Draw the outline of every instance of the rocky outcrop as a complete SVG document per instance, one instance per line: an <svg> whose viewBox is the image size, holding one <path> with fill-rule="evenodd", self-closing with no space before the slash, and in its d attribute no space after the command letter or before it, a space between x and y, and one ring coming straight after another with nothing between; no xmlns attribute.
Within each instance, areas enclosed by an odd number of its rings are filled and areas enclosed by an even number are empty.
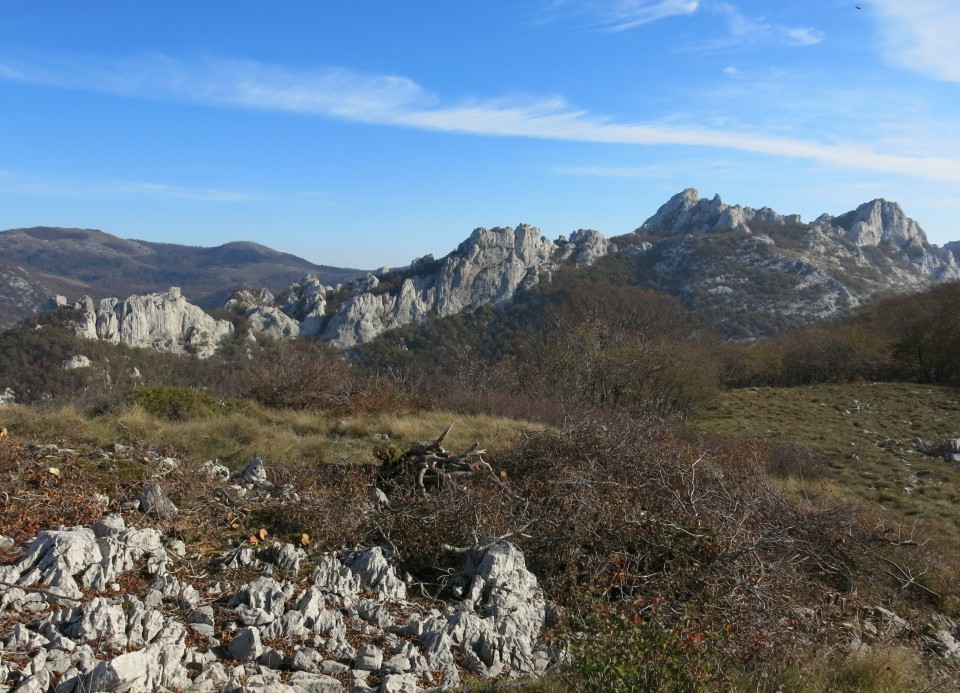
<svg viewBox="0 0 960 693"><path fill-rule="evenodd" d="M946 243L943 247L943 249L950 253L954 258L954 260L960 265L960 241L954 241Z"/></svg>
<svg viewBox="0 0 960 693"><path fill-rule="evenodd" d="M640 233L648 233L657 236L671 236L693 234L702 234L731 230L743 233L749 233L749 223L754 222L764 222L782 225L801 222L798 214L785 217L766 207L759 210L738 205L730 206L723 203L719 195L715 195L712 199L700 198L697 189L689 188L671 198L636 231Z"/></svg>
<svg viewBox="0 0 960 693"><path fill-rule="evenodd" d="M562 237L555 242L543 237L537 228L523 224L517 227L479 228L453 252L439 260L427 256L414 261L409 267L372 273L345 287L322 286L314 276L308 276L271 304L250 300L248 294L235 294L227 304L247 317L253 329L270 322L264 318L278 310L298 323L296 332L302 335L319 335L341 348L367 342L391 328L422 321L430 314L445 316L482 304L502 305L511 301L518 289L535 285L541 277L564 263L586 266L617 249L595 230L577 230L568 240ZM280 337L275 329L268 327L259 331Z"/></svg>
<svg viewBox="0 0 960 693"><path fill-rule="evenodd" d="M923 440L918 438L913 440L913 447L922 453L931 456L941 458L947 462L960 463L960 437L956 437L932 442Z"/></svg>
<svg viewBox="0 0 960 693"><path fill-rule="evenodd" d="M240 549L235 566L279 567L280 574L265 573L234 589L220 582L194 585L187 577L200 578L175 563L184 553L182 543L168 542L154 529L129 529L120 514L110 514L90 527L74 527L41 532L14 563L0 567L0 611L11 615L0 629L5 677L20 691L115 691L146 692L156 690L396 691L445 690L459 686L464 673L490 678L539 676L558 659L542 638L549 610L535 578L526 568L522 552L505 540L481 545L467 553L458 577L464 597L446 604L408 601L406 582L399 577L389 551L377 546L342 555L316 555L307 585L297 577L304 551L287 544Z"/></svg>
<svg viewBox="0 0 960 693"><path fill-rule="evenodd" d="M286 292L279 307L286 314L294 318L298 323L300 334L304 336L311 336L320 334L326 321L327 307L327 294L337 292L340 287L328 287L323 285L315 275L309 274L300 282L292 285L290 289Z"/></svg>
<svg viewBox="0 0 960 693"><path fill-rule="evenodd" d="M89 339L100 339L113 343L177 353L193 353L202 358L212 355L216 350L221 339L233 332L233 325L228 321L214 319L198 307L188 303L177 288L171 288L167 293L131 296L126 299L108 298L96 303L86 295L74 306L84 312L74 326L76 334Z"/></svg>
<svg viewBox="0 0 960 693"><path fill-rule="evenodd" d="M3 406L15 404L17 396L15 391L9 387L5 387L0 393L0 406Z"/></svg>
<svg viewBox="0 0 960 693"><path fill-rule="evenodd" d="M826 214L822 215L815 221L815 225L825 225L842 232L847 239L859 246L877 246L883 243L902 249L913 247L923 247L928 245L926 235L917 222L907 217L899 203L878 199L861 205L855 210L839 217L833 217Z"/></svg>
<svg viewBox="0 0 960 693"><path fill-rule="evenodd" d="M750 207L732 206L726 205L717 194L712 199L700 198L697 189L687 189L674 196L636 231L660 237L733 231L747 235L756 231L762 233L770 227L803 227L809 237L822 234L835 240L844 239L855 247L878 246L898 250L910 250L931 255L932 261L922 264L922 269L960 277L952 254L929 244L925 233L916 221L908 217L898 203L880 199L862 204L857 209L839 216L823 214L810 224L804 224L799 214L782 215L767 207L757 210Z"/></svg>
<svg viewBox="0 0 960 693"><path fill-rule="evenodd" d="M536 285L541 272L551 270L558 260L555 254L559 246L540 235L539 229L525 224L514 228L476 229L455 251L438 262L429 257L415 261L407 271L399 271L379 277L369 275L355 287L353 293L330 318L321 334L332 343L344 347L369 341L389 328L422 321L431 312L441 316L453 315L471 306L484 304L501 305L510 301L519 287ZM388 282L391 288L384 290L380 285ZM568 246L563 249L569 254L574 250Z"/></svg>
<svg viewBox="0 0 960 693"><path fill-rule="evenodd" d="M83 355L76 355L68 359L65 359L61 364L63 369L68 370L72 370L91 367L92 363L91 360L87 357Z"/></svg>
<svg viewBox="0 0 960 693"><path fill-rule="evenodd" d="M661 289L680 297L687 306L732 338L754 337L846 312L883 293L918 291L935 282L960 278L960 268L950 251L929 244L922 228L895 203L877 199L841 216L822 215L812 223L804 223L799 215L781 215L772 210L727 205L717 196L701 199L697 191L689 188L673 197L631 235L623 238L629 243L621 252L637 257L637 272L654 281Z"/></svg>
<svg viewBox="0 0 960 693"><path fill-rule="evenodd" d="M275 298L267 289L262 288L258 291L246 288L235 291L224 305L226 309L237 312L246 318L252 332L265 335L277 339L297 337L300 333L300 326L297 320L289 316L279 308L273 305Z"/></svg>

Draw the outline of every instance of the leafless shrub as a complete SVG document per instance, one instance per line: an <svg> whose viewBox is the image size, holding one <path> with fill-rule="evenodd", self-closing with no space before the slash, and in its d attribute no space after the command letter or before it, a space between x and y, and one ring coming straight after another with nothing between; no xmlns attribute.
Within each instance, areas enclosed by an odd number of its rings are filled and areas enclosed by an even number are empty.
<svg viewBox="0 0 960 693"><path fill-rule="evenodd" d="M273 345L255 374L250 396L265 406L281 408L345 409L350 401L351 389L351 367L341 354L321 343L298 340L281 342Z"/></svg>
<svg viewBox="0 0 960 693"><path fill-rule="evenodd" d="M406 396L393 379L361 375L339 350L324 343L296 340L274 343L259 359L248 395L265 406L276 408L321 409L339 412L390 412L415 409L419 406L414 397Z"/></svg>
<svg viewBox="0 0 960 693"><path fill-rule="evenodd" d="M307 532L314 547L337 549L354 544L361 540L363 528L371 508L370 492L375 482L375 472L371 466L330 464L306 468L278 467L274 477L274 484L294 490L296 496L279 497L257 509L254 515L254 523L269 524L276 535L294 538Z"/></svg>
<svg viewBox="0 0 960 693"><path fill-rule="evenodd" d="M889 544L879 552L876 529L848 508L785 499L767 483L767 468L781 464L786 473L814 465L799 450L773 450L765 444L706 441L684 437L659 419L603 415L521 439L514 448L491 460L494 473L446 483L430 493L418 493L412 484L390 487L390 511L371 516L370 540L388 541L411 572L441 586L460 562L455 549L496 537L509 537L524 549L528 567L538 576L549 595L565 609L570 627L589 621L600 603L615 609L631 623L676 635L669 643L699 643L727 661L753 669L781 669L790 658L803 659L812 642L841 636L795 617L798 603L820 608L827 593L842 596L858 588L876 595L899 593L924 600L922 579L914 585L892 565L908 566L904 558L891 558Z"/></svg>
<svg viewBox="0 0 960 693"><path fill-rule="evenodd" d="M332 464L309 466L298 464L268 464L268 476L273 488L269 494L254 493L241 497L224 488L223 483L207 475L192 462L185 473L173 475L164 480L164 489L181 509L181 516L176 519L174 527L188 543L221 546L228 542L243 542L263 529L271 539L298 544L306 537L310 547L321 550L336 550L362 542L365 536L365 521L371 507L369 493L376 477L372 466Z"/></svg>
<svg viewBox="0 0 960 693"><path fill-rule="evenodd" d="M814 479L823 477L826 470L826 463L822 454L811 448L798 445L782 443L774 443L770 448L766 466L767 472L776 477L783 478Z"/></svg>

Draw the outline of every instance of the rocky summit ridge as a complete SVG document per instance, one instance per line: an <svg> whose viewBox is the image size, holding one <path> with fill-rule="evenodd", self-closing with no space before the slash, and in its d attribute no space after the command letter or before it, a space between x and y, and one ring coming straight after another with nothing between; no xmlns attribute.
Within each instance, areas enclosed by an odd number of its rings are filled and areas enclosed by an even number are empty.
<svg viewBox="0 0 960 693"><path fill-rule="evenodd" d="M484 304L499 306L510 302L518 290L534 286L552 271L566 263L585 267L617 249L601 233L582 229L553 241L543 236L538 228L522 224L516 227L478 228L450 254L438 260L431 255L414 260L408 267L369 273L351 285L334 287L324 286L310 274L277 299L262 291L240 290L228 301L226 307L242 313L254 329L277 337L318 335L341 348L367 342L389 329L425 320L429 315L448 316Z"/></svg>
<svg viewBox="0 0 960 693"><path fill-rule="evenodd" d="M499 307L512 301L517 293L549 278L560 266L587 268L606 258L623 263L631 282L678 296L686 306L732 338L755 337L850 310L879 295L920 290L935 282L960 279L960 266L951 250L930 245L922 228L895 202L876 199L838 217L825 214L806 224L798 214L782 215L769 208L756 209L724 203L718 195L706 200L693 188L673 196L633 233L611 239L594 230L580 230L552 242L530 225L475 230L456 250L438 261L429 255L404 268L370 273L348 286L326 287L310 276L276 299L248 290L236 294L226 306L245 315L253 328L276 336L317 335L341 348L361 344L394 327L421 322L431 315L445 317L486 303Z"/></svg>
<svg viewBox="0 0 960 693"><path fill-rule="evenodd" d="M276 294L261 285L236 289L223 306L246 319L252 339L259 333L280 339L315 335L343 349L362 344L395 327L423 322L430 316L445 317L483 305L504 306L520 292L548 279L561 267L583 269L607 261L621 263L630 283L679 296L685 306L732 339L757 337L848 311L878 296L920 290L933 283L960 279L956 243L940 248L928 242L925 232L897 203L877 198L839 216L824 214L807 224L797 214L783 215L767 207L759 209L723 203L719 195L704 199L692 187L673 196L632 233L609 239L597 231L581 229L552 241L533 226L478 228L452 252L438 260L429 254L404 267L370 272L347 284L327 285L313 272ZM85 316L77 325L78 334L126 344L209 355L220 338L231 331L230 322L212 320L178 295L154 294L126 299L80 300Z"/></svg>
<svg viewBox="0 0 960 693"><path fill-rule="evenodd" d="M687 189L673 197L633 233L615 239L622 251L633 252L638 258L632 271L642 285L677 295L687 306L732 338L760 336L848 311L878 296L920 290L933 283L960 279L960 267L952 250L930 244L923 229L896 203L877 198L839 216L824 214L807 224L797 215L782 215L767 207L759 209L725 204L718 195L703 199L695 189Z"/></svg>
<svg viewBox="0 0 960 693"><path fill-rule="evenodd" d="M697 189L689 188L674 196L667 202L636 231L661 236L670 236L713 233L729 231L751 235L754 226L764 228L770 225L783 227L804 225L800 214L782 215L767 207L759 209L725 204L717 193L712 199L701 198ZM941 260L943 264L931 263L933 273L956 269L955 259L950 251L930 246L926 234L916 221L908 217L898 203L880 199L875 199L859 206L854 210L838 216L823 214L809 224L810 230L838 236L858 247L885 246L904 251L916 249L928 252L931 256Z"/></svg>

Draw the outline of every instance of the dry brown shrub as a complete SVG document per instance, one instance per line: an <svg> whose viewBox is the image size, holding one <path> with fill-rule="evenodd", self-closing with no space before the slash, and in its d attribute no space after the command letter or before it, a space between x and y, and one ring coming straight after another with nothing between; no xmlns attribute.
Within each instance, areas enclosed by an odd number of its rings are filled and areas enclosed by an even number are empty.
<svg viewBox="0 0 960 693"><path fill-rule="evenodd" d="M271 345L252 378L253 384L248 395L265 406L280 409L318 409L344 413L379 413L417 410L423 403L406 394L391 380L375 376L365 377L339 351L325 343L294 340Z"/></svg>
<svg viewBox="0 0 960 693"><path fill-rule="evenodd" d="M433 406L446 410L466 414L486 414L491 416L511 418L518 420L561 425L568 416L562 402L556 398L540 396L525 390L497 385L491 386L484 383L471 384L463 384L448 380L441 384L433 401Z"/></svg>
<svg viewBox="0 0 960 693"><path fill-rule="evenodd" d="M857 588L877 603L923 596L921 588L906 592L890 561L908 567L909 557L887 541L880 552L876 528L849 508L786 499L766 482L770 464L797 452L771 450L769 444L707 441L682 436L659 419L603 416L524 438L491 461L495 474L484 473L467 480L448 480L427 494L418 494L409 482L389 487L390 511L371 516L369 541L389 541L408 570L441 588L455 571L461 558L455 549L505 535L523 548L528 566L574 624L597 612L597 604L608 604L653 632L676 633L676 642L700 641L733 666L781 671L788 662L805 658L813 648L843 638L843 633L797 617L798 605L820 608L828 594L842 601Z"/></svg>
<svg viewBox="0 0 960 693"><path fill-rule="evenodd" d="M304 408L341 410L347 407L352 390L351 367L341 354L323 343L293 340L274 344L262 361L254 377L250 396L265 406L276 408Z"/></svg>
<svg viewBox="0 0 960 693"><path fill-rule="evenodd" d="M162 481L163 489L182 510L173 527L187 543L199 549L209 549L243 541L263 528L270 539L298 544L304 534L308 535L311 549L334 550L361 543L364 537L363 524L370 508L369 493L375 479L375 471L371 466L326 464L314 466L276 463L268 464L268 479L272 486L267 492L255 491L239 497L221 482L205 474L192 462L181 472Z"/></svg>
<svg viewBox="0 0 960 693"><path fill-rule="evenodd" d="M365 521L371 509L370 492L375 482L376 472L372 466L358 465L327 464L302 468L278 467L274 479L274 483L294 489L296 497L279 498L254 513L254 517L271 526L275 535L294 539L304 533L310 534L313 548L337 549L356 545L362 541Z"/></svg>

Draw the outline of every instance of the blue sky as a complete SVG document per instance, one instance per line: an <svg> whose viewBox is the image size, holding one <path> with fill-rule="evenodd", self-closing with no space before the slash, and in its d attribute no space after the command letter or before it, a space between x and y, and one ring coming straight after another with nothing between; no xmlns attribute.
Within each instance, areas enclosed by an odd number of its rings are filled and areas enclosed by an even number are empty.
<svg viewBox="0 0 960 693"><path fill-rule="evenodd" d="M878 196L898 201L938 245L960 237L960 4L953 0L728 0L505 0L195 1L3 0L0 20L0 228L42 225L92 227L127 238L209 246L249 239L323 264L367 268L402 265L425 253L446 254L478 226L534 224L550 237L589 227L613 236L635 229L674 193L689 186L736 203L814 218L824 211L837 215Z"/></svg>

